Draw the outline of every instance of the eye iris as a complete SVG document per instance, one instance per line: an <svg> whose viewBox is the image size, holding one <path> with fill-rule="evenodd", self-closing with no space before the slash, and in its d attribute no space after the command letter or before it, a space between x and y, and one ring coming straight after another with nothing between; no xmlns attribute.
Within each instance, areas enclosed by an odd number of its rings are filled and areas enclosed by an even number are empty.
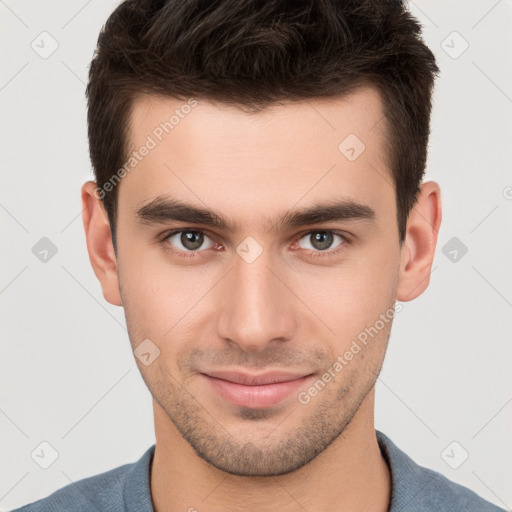
<svg viewBox="0 0 512 512"><path fill-rule="evenodd" d="M310 235L310 239L312 244L316 249L323 250L328 249L332 245L333 241L333 234L326 232L318 232Z"/></svg>
<svg viewBox="0 0 512 512"><path fill-rule="evenodd" d="M195 250L201 247L204 239L204 235L202 233L193 231L187 231L181 233L180 240L184 247L190 250Z"/></svg>

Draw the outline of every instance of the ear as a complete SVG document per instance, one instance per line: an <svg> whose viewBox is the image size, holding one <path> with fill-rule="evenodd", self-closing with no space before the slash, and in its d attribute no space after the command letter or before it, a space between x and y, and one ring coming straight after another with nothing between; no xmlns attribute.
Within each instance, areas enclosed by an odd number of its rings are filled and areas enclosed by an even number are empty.
<svg viewBox="0 0 512 512"><path fill-rule="evenodd" d="M92 181L88 181L83 185L81 190L82 204L82 216L84 227L89 258L95 274L101 285L104 297L110 304L121 306L122 302L120 294L118 277L117 272L117 259L114 250L108 217L103 202L99 197L97 191L97 184Z"/></svg>
<svg viewBox="0 0 512 512"><path fill-rule="evenodd" d="M416 203L408 216L405 239L401 251L401 259L397 291L397 301L410 301L421 295L429 285L432 264L436 247L438 232L440 227L442 215L440 186L434 182L426 182L421 186Z"/></svg>

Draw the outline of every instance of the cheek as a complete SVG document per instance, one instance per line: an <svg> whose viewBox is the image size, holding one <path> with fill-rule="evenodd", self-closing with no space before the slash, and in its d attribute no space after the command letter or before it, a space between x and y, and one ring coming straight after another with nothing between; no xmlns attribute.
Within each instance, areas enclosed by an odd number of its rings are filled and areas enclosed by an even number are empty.
<svg viewBox="0 0 512 512"><path fill-rule="evenodd" d="M129 329L135 345L146 338L167 343L172 339L175 350L179 350L180 339L193 330L197 333L212 327L211 321L215 322L216 295L222 287L214 286L224 273L224 268L206 265L174 265L161 248L145 246L140 243L125 243L119 247L119 274L123 299ZM335 266L292 266L283 271L283 279L289 283L300 301L290 300L288 313L301 316L304 328L317 334L322 321L336 333L336 339L345 344L367 327L374 324L381 313L385 313L394 302L400 252L392 237L381 236L379 240L368 242L350 253ZM126 233L120 240L128 241L130 236ZM299 338L305 333L296 332Z"/></svg>
<svg viewBox="0 0 512 512"><path fill-rule="evenodd" d="M135 251L125 252L120 247L118 259L118 272L123 305L128 326L131 336L154 339L161 337L162 333L172 326L172 313L177 307L177 294L159 266L147 261L143 254L139 254ZM167 314L161 313L167 310ZM132 340L135 344L137 339Z"/></svg>
<svg viewBox="0 0 512 512"><path fill-rule="evenodd" d="M203 303L207 303L208 299L205 295L215 282L212 272L205 266L181 266L172 265L161 251L154 249L135 250L128 253L119 251L119 277L124 308L130 334L135 344L140 339L148 338L154 340L166 351L171 339L173 347L181 339L179 334L188 327L191 322L197 322L197 315Z"/></svg>
<svg viewBox="0 0 512 512"><path fill-rule="evenodd" d="M396 299L396 291L400 250L390 244L383 244L377 249L373 243L372 248L368 247L349 257L337 267L316 269L313 273L304 272L296 274L297 286L297 295L301 297L306 305L335 332L336 339L346 343L367 327L372 325L393 306Z"/></svg>

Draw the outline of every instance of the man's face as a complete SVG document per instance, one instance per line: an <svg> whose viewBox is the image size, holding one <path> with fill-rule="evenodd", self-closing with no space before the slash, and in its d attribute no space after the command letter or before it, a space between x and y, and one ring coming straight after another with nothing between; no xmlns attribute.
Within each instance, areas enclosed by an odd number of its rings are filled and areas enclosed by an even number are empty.
<svg viewBox="0 0 512 512"><path fill-rule="evenodd" d="M133 349L146 339L159 348L160 355L148 365L137 363L158 406L201 457L220 469L240 475L273 475L288 472L309 462L341 434L372 391L384 357L391 326L389 313L395 302L400 259L395 194L383 147L383 108L378 94L368 87L337 101L318 100L275 107L253 115L200 100L195 107L183 109L168 134L157 127L187 102L142 98L136 103L131 120L131 150L156 144L119 184L117 229L120 290ZM216 225L194 216L177 204L212 212ZM340 206L306 218L295 216L312 208ZM351 361L343 356L352 351Z"/></svg>

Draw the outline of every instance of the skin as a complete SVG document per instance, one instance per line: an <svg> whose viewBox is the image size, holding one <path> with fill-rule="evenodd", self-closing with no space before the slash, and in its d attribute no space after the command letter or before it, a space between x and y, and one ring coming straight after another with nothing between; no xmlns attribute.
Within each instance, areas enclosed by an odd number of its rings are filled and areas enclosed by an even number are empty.
<svg viewBox="0 0 512 512"><path fill-rule="evenodd" d="M253 115L201 100L118 185L117 256L113 249L108 219L91 181L82 186L83 217L90 260L107 302L124 307L132 349L148 338L161 352L148 367L135 359L153 397L156 444L151 476L151 493L155 511L307 510L311 512L332 510L385 511L389 508L391 487L390 471L379 450L374 427L374 388L385 354L392 322L386 323L364 348L305 405L297 399L297 391L307 391L350 347L352 341L398 301L414 300L427 288L441 219L440 187L434 182L423 182L417 203L409 215L405 243L399 244L395 193L383 146L383 110L379 94L373 88L361 88L347 97L279 105ZM256 373L269 370L287 370L313 377L276 405L262 408L236 406L219 396L202 373L222 369ZM184 221L142 222L136 212L160 195L210 210L234 224L234 232ZM289 228L277 222L281 215L321 203L346 199L369 206L375 213L373 219L344 219ZM139 148L156 126L184 103L174 99L142 97L135 103L130 124L132 149ZM164 239L168 233L181 227L204 232L204 243L194 252L177 237ZM351 132L364 142L366 149L355 161L349 161L337 148ZM235 251L249 235L257 241L263 252L250 264ZM332 247L324 249L311 241L311 234L328 230L340 231L345 238L332 237Z"/></svg>

